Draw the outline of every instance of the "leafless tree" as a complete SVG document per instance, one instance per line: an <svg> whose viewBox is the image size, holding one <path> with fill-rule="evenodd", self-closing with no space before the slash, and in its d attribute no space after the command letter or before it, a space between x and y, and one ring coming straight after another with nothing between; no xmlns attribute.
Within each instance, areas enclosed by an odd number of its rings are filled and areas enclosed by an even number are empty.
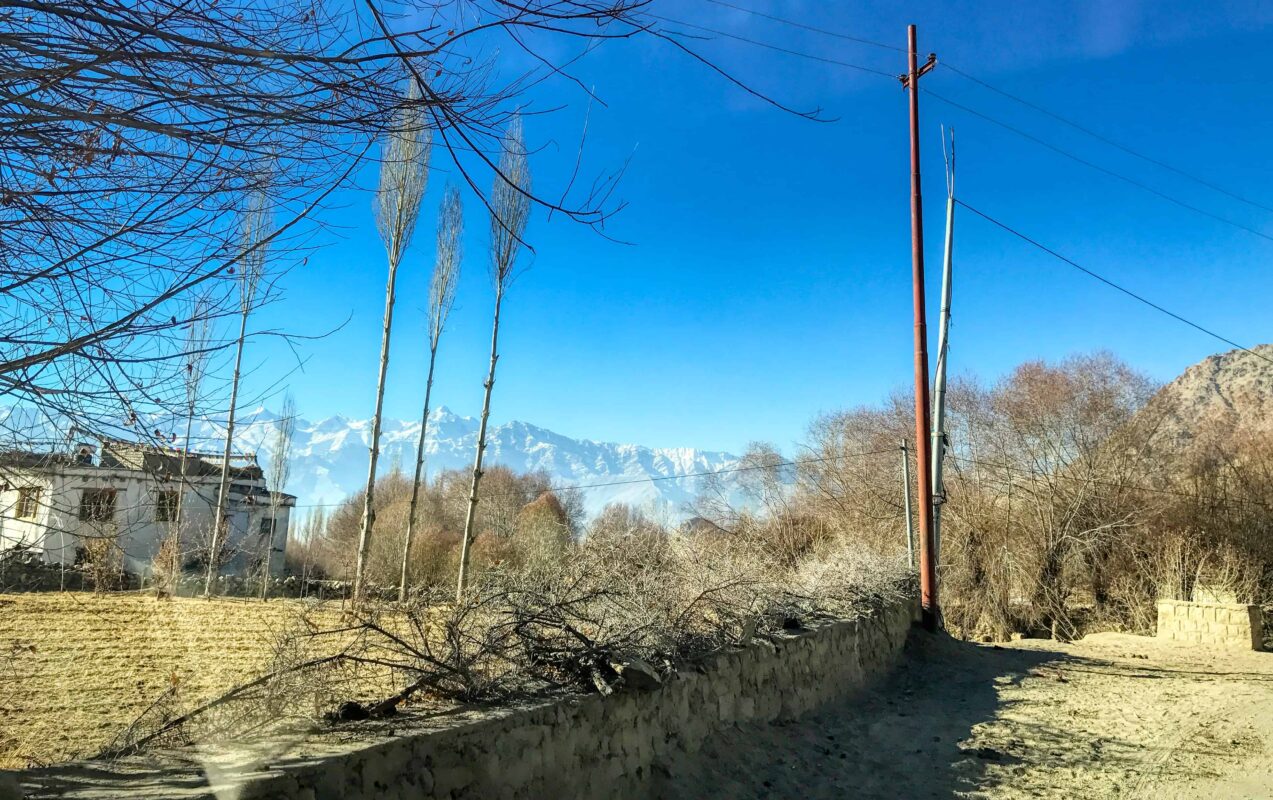
<svg viewBox="0 0 1273 800"><path fill-rule="evenodd" d="M490 199L490 269L495 295L489 367L484 386L484 399L479 425L477 444L462 545L456 596L462 597L465 590L477 508L491 398L498 358L498 338L503 297L515 275L514 269L530 212L531 180L520 118L514 118L504 139L498 174Z"/></svg>
<svg viewBox="0 0 1273 800"><path fill-rule="evenodd" d="M262 543L263 554L262 559L261 600L267 599L271 572L272 554L276 546L277 522L283 503L283 495L290 475L291 459L296 420L296 407L292 395L288 392L284 397L273 432L270 450L270 470L267 481L269 492L269 523L268 534Z"/></svg>
<svg viewBox="0 0 1273 800"><path fill-rule="evenodd" d="M688 53L688 45L661 31L644 12L648 0L518 0L367 0L345 5L316 0L144 0L116 4L76 0L30 0L0 11L0 286L0 394L7 403L29 406L47 431L38 442L45 449L64 446L66 429L164 444L176 442L185 410L186 331L197 320L212 324L209 352L230 354L243 342L224 321L242 319L241 275L255 251L240 246L245 199L258 203L275 223L256 247L270 250L271 273L262 280L253 305L270 303L273 285L288 268L303 266L333 192L352 185L360 167L406 110L422 114L461 180L487 205L490 175L500 172L495 150L532 87L559 80L589 93L571 73L573 63L600 41L653 35ZM610 198L619 173L577 181L579 161L563 187L525 199L575 222L599 228L617 206ZM0 420L14 444L32 448L31 425ZM216 565L224 542L201 548ZM247 336L290 335L287 330L256 330ZM417 96L402 97L403 80L415 87ZM565 43L582 51L556 58ZM205 535L219 540L226 532L216 526Z"/></svg>
<svg viewBox="0 0 1273 800"><path fill-rule="evenodd" d="M1149 445L1157 417L1144 409L1156 386L1148 379L1107 354L1070 358L1056 365L1030 361L1019 366L988 395L994 424L982 432L983 454L976 468L1006 493L1009 486L1019 508L1010 533L1015 539L1022 588L1042 624L1057 634L1076 636L1069 602L1076 588L1089 589L1097 605L1103 604L1105 556L1150 516L1144 495L1134 487L1141 486L1152 456Z"/></svg>
<svg viewBox="0 0 1273 800"><path fill-rule="evenodd" d="M453 304L460 270L462 248L461 237L463 228L462 205L458 190L454 187L448 187L443 197L439 218L434 272L431 278L427 321L429 345L429 363L413 481L404 540L399 595L399 601L406 601L409 582L409 558L412 545L425 457L426 438L437 353L440 339Z"/></svg>
<svg viewBox="0 0 1273 800"><path fill-rule="evenodd" d="M239 315L239 330L236 342L220 480L212 530L209 534L210 545L204 595L212 595L221 564L220 550L229 534L228 506L229 502L231 465L238 398L242 373L242 360L247 337L247 327L250 314L255 305L258 290L265 273L266 245L270 237L270 222L263 191L253 195L243 217L240 236L241 257L238 261Z"/></svg>
<svg viewBox="0 0 1273 800"><path fill-rule="evenodd" d="M186 331L196 317L214 322L239 315L237 283L229 272L243 257L238 231L244 197L264 190L263 206L279 222L270 233L275 271L302 264L330 193L345 185L406 104L420 111L438 134L463 181L478 192L496 166L489 153L523 91L542 81L571 80L570 63L547 58L552 41L592 43L650 32L639 0L599 4L577 0L530 0L513 4L483 0L366 0L348 5L306 0L139 0L133 3L33 0L0 9L0 147L6 155L0 167L0 390L8 402L26 404L59 433L44 444L55 447L70 426L103 435L171 442L176 436L148 425L150 416L182 419ZM600 191L534 200L584 224L599 224L611 210L605 178ZM530 66L509 68L500 47L526 52ZM30 425L9 431L14 443L32 444ZM398 89L407 78L421 90L415 99L404 100ZM209 342L210 349L230 351L237 340L225 335Z"/></svg>
<svg viewBox="0 0 1273 800"><path fill-rule="evenodd" d="M183 537L187 495L192 489L188 478L193 422L202 397L201 393L209 362L211 337L210 322L205 312L196 307L189 315L190 321L186 337L185 386L185 425L176 495L175 512L172 517L171 528L155 557L156 591L175 595L183 561L184 542ZM204 301L196 300L196 306Z"/></svg>
<svg viewBox="0 0 1273 800"><path fill-rule="evenodd" d="M380 184L375 206L376 224L387 253L388 271L375 405L370 435L370 458L354 577L353 596L355 601L362 598L365 567L375 523L374 494L379 453L379 441L396 295L397 272L403 257L412 240L418 219L420 207L427 186L432 137L421 110L408 106L400 115L396 126L388 135L381 158ZM416 90L413 82L407 96L414 97Z"/></svg>
<svg viewBox="0 0 1273 800"><path fill-rule="evenodd" d="M180 537L184 518L186 493L188 489L189 454L192 449L191 441L193 422L201 400L201 393L210 355L209 348L211 341L210 321L205 313L196 308L192 311L186 339L187 347L187 357L185 365L185 428L182 440L185 451L181 460L180 486L173 528L176 535Z"/></svg>
<svg viewBox="0 0 1273 800"><path fill-rule="evenodd" d="M324 507L315 508L301 520L293 524L289 524L288 542L285 548L285 556L292 571L300 574L300 597L308 596L310 582L317 572L326 575L320 567L326 561L322 558L326 544L326 525L327 515Z"/></svg>

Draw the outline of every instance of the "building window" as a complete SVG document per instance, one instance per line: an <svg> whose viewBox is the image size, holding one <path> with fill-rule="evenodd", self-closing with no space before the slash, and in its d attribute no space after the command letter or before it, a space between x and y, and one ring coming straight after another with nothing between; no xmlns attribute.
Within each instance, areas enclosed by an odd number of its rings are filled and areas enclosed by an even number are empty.
<svg viewBox="0 0 1273 800"><path fill-rule="evenodd" d="M79 519L84 521L105 522L113 520L115 511L117 490L111 489L86 489L82 491L79 513Z"/></svg>
<svg viewBox="0 0 1273 800"><path fill-rule="evenodd" d="M274 530L274 521L272 517L264 517L260 519L259 528L259 536L263 539L272 541Z"/></svg>
<svg viewBox="0 0 1273 800"><path fill-rule="evenodd" d="M156 492L156 500L155 519L159 522L169 522L177 520L179 501L179 492L174 490L165 490Z"/></svg>
<svg viewBox="0 0 1273 800"><path fill-rule="evenodd" d="M38 509L41 492L41 487L20 487L18 490L18 498L16 508L16 517L22 519L27 519L34 518Z"/></svg>

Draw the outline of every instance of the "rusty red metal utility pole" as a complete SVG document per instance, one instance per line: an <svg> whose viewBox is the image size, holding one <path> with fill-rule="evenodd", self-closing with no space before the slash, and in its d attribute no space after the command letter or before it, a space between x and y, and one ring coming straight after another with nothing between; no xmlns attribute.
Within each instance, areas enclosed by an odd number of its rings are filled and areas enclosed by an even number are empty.
<svg viewBox="0 0 1273 800"><path fill-rule="evenodd" d="M919 137L918 79L935 65L936 57L931 53L922 69L917 62L916 26L909 24L908 29L908 73L900 79L908 91L910 132L912 245L915 356L914 360L916 428L917 488L920 590L923 626L929 630L937 630L939 622L937 578L934 556L933 509L930 479L931 471L931 455L929 377L927 345Z"/></svg>

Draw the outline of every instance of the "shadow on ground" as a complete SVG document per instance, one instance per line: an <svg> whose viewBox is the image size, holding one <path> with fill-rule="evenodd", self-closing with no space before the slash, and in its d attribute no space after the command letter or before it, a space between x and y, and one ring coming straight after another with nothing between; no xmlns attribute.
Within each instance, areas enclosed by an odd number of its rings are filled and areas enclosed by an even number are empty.
<svg viewBox="0 0 1273 800"><path fill-rule="evenodd" d="M978 795L1024 766L1019 753L1027 749L1031 762L1051 758L1078 761L1094 746L1095 756L1107 760L1134 748L1118 741L1068 742L1064 726L1030 726L1028 749L1008 741L998 747L965 745L976 726L1012 713L1012 702L1002 699L1001 691L1027 677L1065 682L1068 670L1111 669L1111 663L1077 658L1057 648L1024 650L969 643L916 631L908 642L906 657L888 680L850 701L788 723L739 725L722 733L699 753L662 766L658 797L676 800L707 798L933 798ZM1140 760L1142 752L1128 755Z"/></svg>

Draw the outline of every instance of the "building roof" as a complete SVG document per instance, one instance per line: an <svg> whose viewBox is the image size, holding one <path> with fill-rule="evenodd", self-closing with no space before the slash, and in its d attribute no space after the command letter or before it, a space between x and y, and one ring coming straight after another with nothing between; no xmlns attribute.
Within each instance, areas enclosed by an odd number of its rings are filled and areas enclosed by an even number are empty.
<svg viewBox="0 0 1273 800"><path fill-rule="evenodd" d="M240 485L236 490L237 494L242 495L250 505L270 505L274 498L278 499L279 505L286 506L294 506L297 496L281 492L273 492L264 487L251 485Z"/></svg>
<svg viewBox="0 0 1273 800"><path fill-rule="evenodd" d="M0 451L0 468L23 469L35 470L50 468L57 466L69 466L74 464L74 459L69 454L18 450Z"/></svg>
<svg viewBox="0 0 1273 800"><path fill-rule="evenodd" d="M75 467L142 471L160 478L182 476L184 461L186 477L204 477L221 475L222 457L175 448L163 448L150 445L119 440L101 440L101 455L88 463L69 453L18 450L0 451L0 468L46 471ZM265 477L253 454L233 456L229 472L232 481L260 481ZM235 460L248 462L242 465L234 465Z"/></svg>
<svg viewBox="0 0 1273 800"><path fill-rule="evenodd" d="M180 476L185 461L185 474L189 477L220 475L222 468L222 457L174 448L162 448L136 443L113 440L107 440L102 442L102 451L99 466L138 470L161 476ZM264 476L263 470L256 463L254 454L232 457L230 472L232 480L261 480ZM235 459L249 462L243 466L236 466L232 463Z"/></svg>

